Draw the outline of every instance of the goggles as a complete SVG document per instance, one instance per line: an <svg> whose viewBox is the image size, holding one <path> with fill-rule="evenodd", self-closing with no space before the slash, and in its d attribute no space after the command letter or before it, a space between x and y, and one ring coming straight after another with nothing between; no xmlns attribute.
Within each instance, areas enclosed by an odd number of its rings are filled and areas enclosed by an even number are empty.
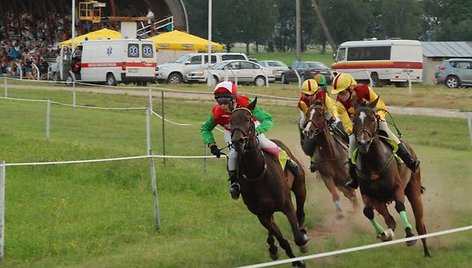
<svg viewBox="0 0 472 268"><path fill-rule="evenodd" d="M234 99L227 97L218 97L220 98L216 98L216 102L220 105L227 105Z"/></svg>

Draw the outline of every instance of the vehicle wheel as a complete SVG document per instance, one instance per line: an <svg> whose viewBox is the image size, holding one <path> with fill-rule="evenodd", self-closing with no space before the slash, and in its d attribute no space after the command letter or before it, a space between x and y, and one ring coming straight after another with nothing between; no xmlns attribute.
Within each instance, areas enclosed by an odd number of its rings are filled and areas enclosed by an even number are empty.
<svg viewBox="0 0 472 268"><path fill-rule="evenodd" d="M266 85L266 81L265 77L261 76L257 76L254 81L254 84L257 86L264 86Z"/></svg>
<svg viewBox="0 0 472 268"><path fill-rule="evenodd" d="M60 79L59 73L55 72L52 74L52 79L54 82L58 82Z"/></svg>
<svg viewBox="0 0 472 268"><path fill-rule="evenodd" d="M371 75L371 79L374 87L382 87L383 85L382 81L379 78L379 77L377 73L372 73Z"/></svg>
<svg viewBox="0 0 472 268"><path fill-rule="evenodd" d="M66 86L73 86L73 83L74 81L71 75L69 75L71 74L67 75L65 82Z"/></svg>
<svg viewBox="0 0 472 268"><path fill-rule="evenodd" d="M445 85L449 88L458 88L460 86L460 82L458 78L455 76L451 76L447 77L445 81Z"/></svg>
<svg viewBox="0 0 472 268"><path fill-rule="evenodd" d="M168 83L173 84L178 84L183 82L183 78L181 74L177 73L171 73L168 78L167 81Z"/></svg>
<svg viewBox="0 0 472 268"><path fill-rule="evenodd" d="M281 77L281 82L284 84L289 84L289 81L287 79L285 74L282 74Z"/></svg>
<svg viewBox="0 0 472 268"><path fill-rule="evenodd" d="M106 85L111 86L116 86L117 84L116 78L115 77L112 73L108 73L106 79Z"/></svg>

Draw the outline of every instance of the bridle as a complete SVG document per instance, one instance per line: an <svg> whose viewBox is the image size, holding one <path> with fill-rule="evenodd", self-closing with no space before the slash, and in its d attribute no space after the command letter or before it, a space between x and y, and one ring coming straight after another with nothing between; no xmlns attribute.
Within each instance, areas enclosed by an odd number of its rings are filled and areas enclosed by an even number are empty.
<svg viewBox="0 0 472 268"><path fill-rule="evenodd" d="M322 133L327 124L326 121L325 119L324 121L324 111L322 107L316 106L311 110L312 112L308 120L306 120L306 125L304 129L303 130L304 134L310 137L314 137ZM322 118L323 118L321 125L317 125L317 124L313 118L318 109L323 110L323 114ZM314 129L312 135L308 135L310 134L309 131L312 127L312 124Z"/></svg>
<svg viewBox="0 0 472 268"><path fill-rule="evenodd" d="M360 108L358 112L357 110L357 114L356 118L360 120L362 122L362 126L355 134L356 142L365 145L367 145L367 149L373 141L375 137L375 135L379 129L379 119L371 108L366 107L364 108ZM375 118L375 120L373 121L375 125L373 129L366 127L366 119L370 118L371 117ZM362 119L363 118L359 119L359 114L363 111L366 116L366 117Z"/></svg>
<svg viewBox="0 0 472 268"><path fill-rule="evenodd" d="M243 146L244 151L256 150L257 146L253 148L247 148L249 143L248 142L251 138L256 138L258 144L258 141L256 137L255 126L254 122L252 120L252 112L248 109L244 107L238 107L233 110L232 113L241 110L247 111L249 113L249 117L246 117L249 124L249 128L246 134L246 131L240 127L238 126L234 126L232 123L231 132L231 136L232 142L231 147L232 145L234 149L235 144L233 143L241 143L245 146ZM236 141L233 138L236 132L240 132L243 136Z"/></svg>
<svg viewBox="0 0 472 268"><path fill-rule="evenodd" d="M232 113L241 110L248 112L250 116L246 116L247 120L243 123L249 123L249 128L247 132L242 128L238 126L234 126L232 122L231 131L231 138L232 142L230 146L237 151L236 147L238 144L242 144L242 150L239 154L243 155L249 152L253 152L257 150L260 150L259 145L259 141L256 134L254 121L252 119L252 112L248 109L244 107L238 107L233 110ZM262 153L263 160L264 162L264 166L261 173L254 177L248 178L243 170L238 169L239 176L249 181L256 181L262 179L265 174L267 169L267 165L264 153ZM243 135L237 140L233 140L233 136L238 132ZM251 141L255 141L252 144Z"/></svg>

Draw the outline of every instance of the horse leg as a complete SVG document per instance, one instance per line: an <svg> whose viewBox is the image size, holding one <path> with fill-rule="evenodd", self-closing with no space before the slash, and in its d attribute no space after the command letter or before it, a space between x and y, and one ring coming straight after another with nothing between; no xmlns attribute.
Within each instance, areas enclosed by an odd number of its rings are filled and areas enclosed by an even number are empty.
<svg viewBox="0 0 472 268"><path fill-rule="evenodd" d="M291 226L294 237L295 244L297 245L302 253L306 253L308 249L307 245L308 239L305 232L304 232L299 229L299 225L297 219L292 203L290 199L288 199L284 207L284 210L282 211L286 216Z"/></svg>
<svg viewBox="0 0 472 268"><path fill-rule="evenodd" d="M344 218L340 203L340 198L338 192L337 192L333 177L331 176L323 176L323 181L329 192L330 192L332 196L332 200L335 204L336 212L336 218L339 219Z"/></svg>
<svg viewBox="0 0 472 268"><path fill-rule="evenodd" d="M427 232L423 217L424 214L422 198L421 197L421 183L419 178L419 172L412 175L414 176L418 176L417 178L412 177L412 178L405 192L409 201L410 201L415 219L416 229L419 235L427 234ZM421 238L425 258L426 257L431 257L427 245L426 238Z"/></svg>
<svg viewBox="0 0 472 268"><path fill-rule="evenodd" d="M372 225L376 231L378 237L382 239L382 241L389 241L393 239L393 233L394 232L389 229L385 230L384 229L379 222L375 219L374 214L374 207L370 199L364 196L364 201L365 207L364 205L363 213L370 221Z"/></svg>
<svg viewBox="0 0 472 268"><path fill-rule="evenodd" d="M274 221L273 215L258 215L258 218L262 225L268 230L271 235L275 236L280 246L284 249L286 253L289 258L294 258L296 257L293 252L291 248L290 244L283 236L279 228ZM305 263L302 261L297 261L292 263L293 266L301 267L305 267Z"/></svg>
<svg viewBox="0 0 472 268"><path fill-rule="evenodd" d="M396 222L392 215L389 212L386 203L382 203L378 202L375 206L375 208L383 217L387 226L393 231L395 231L396 227Z"/></svg>
<svg viewBox="0 0 472 268"><path fill-rule="evenodd" d="M304 226L305 217L304 206L304 205L306 201L306 195L307 195L304 176L300 175L294 177L294 181L291 189L295 196L296 202L296 211L297 219L300 231L306 234L306 230Z"/></svg>
<svg viewBox="0 0 472 268"><path fill-rule="evenodd" d="M277 260L278 258L278 249L276 245L275 246L275 241L272 233L270 232L272 231L268 231L267 243L269 246L268 250L271 258L273 260Z"/></svg>
<svg viewBox="0 0 472 268"><path fill-rule="evenodd" d="M404 200L396 200L395 203L395 208L398 213L399 213L400 217L401 220L405 230L406 235L407 239L409 237L413 237L414 235L412 231L412 227L408 220L406 212L406 209L404 204ZM416 240L410 240L412 241L407 241L406 244L408 246L414 246L412 245L416 244Z"/></svg>

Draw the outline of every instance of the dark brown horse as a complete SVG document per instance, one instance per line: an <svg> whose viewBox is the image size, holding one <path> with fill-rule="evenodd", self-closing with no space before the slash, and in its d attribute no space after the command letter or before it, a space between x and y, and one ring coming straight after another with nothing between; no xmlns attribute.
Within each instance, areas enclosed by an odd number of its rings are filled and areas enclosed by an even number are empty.
<svg viewBox="0 0 472 268"><path fill-rule="evenodd" d="M305 136L308 141L314 143L314 154L316 161L317 168L325 185L331 194L336 208L337 217L342 219L343 215L340 203L340 198L336 188L343 193L345 197L349 199L355 209L358 207L357 197L354 189L344 186L349 179L348 152L348 146L339 138L332 135L326 120L326 108L322 103L318 102L309 107L306 119L306 126L303 131Z"/></svg>
<svg viewBox="0 0 472 268"><path fill-rule="evenodd" d="M416 223L416 230L421 235L426 234L426 227L423 218L423 205L421 196L423 189L421 182L421 174L419 169L414 173L402 163L398 163L391 147L382 141L377 133L379 129L379 119L376 115L374 110L377 100L368 105L358 105L353 121L353 132L355 136L358 150L357 161L357 171L360 189L364 203L364 208L363 213L369 219L376 230L380 238L385 241L392 240L396 225L395 221L388 211L387 204L394 201L396 210L400 215L401 221L406 233L406 237L410 237L414 236L413 232L405 211L405 196L407 197L412 207ZM374 209L384 216L388 229L384 230L374 217ZM425 237L422 240L424 255L430 257ZM414 245L416 240L407 242L408 247ZM408 148L414 157L416 156L412 148L409 145Z"/></svg>
<svg viewBox="0 0 472 268"><path fill-rule="evenodd" d="M268 231L267 242L269 246L269 252L272 259L278 259L278 250L275 244L274 236L290 258L295 258L289 242L284 238L272 215L278 211L284 213L290 223L295 243L302 252L306 252L308 240L303 226L305 217L304 204L306 198L305 177L304 171L300 168L293 174L283 169L279 161L273 154L262 151L259 145L255 130L255 124L252 119L252 112L257 102L257 98L246 108L237 108L233 110L231 121L232 145L238 153L238 178L241 188L241 194L244 202L249 210L256 215L261 223ZM292 160L300 164L282 142L274 140L278 146L285 150ZM306 266L303 261L293 262L294 266L302 267ZM296 201L296 211L293 205L291 197L291 190L294 194Z"/></svg>

